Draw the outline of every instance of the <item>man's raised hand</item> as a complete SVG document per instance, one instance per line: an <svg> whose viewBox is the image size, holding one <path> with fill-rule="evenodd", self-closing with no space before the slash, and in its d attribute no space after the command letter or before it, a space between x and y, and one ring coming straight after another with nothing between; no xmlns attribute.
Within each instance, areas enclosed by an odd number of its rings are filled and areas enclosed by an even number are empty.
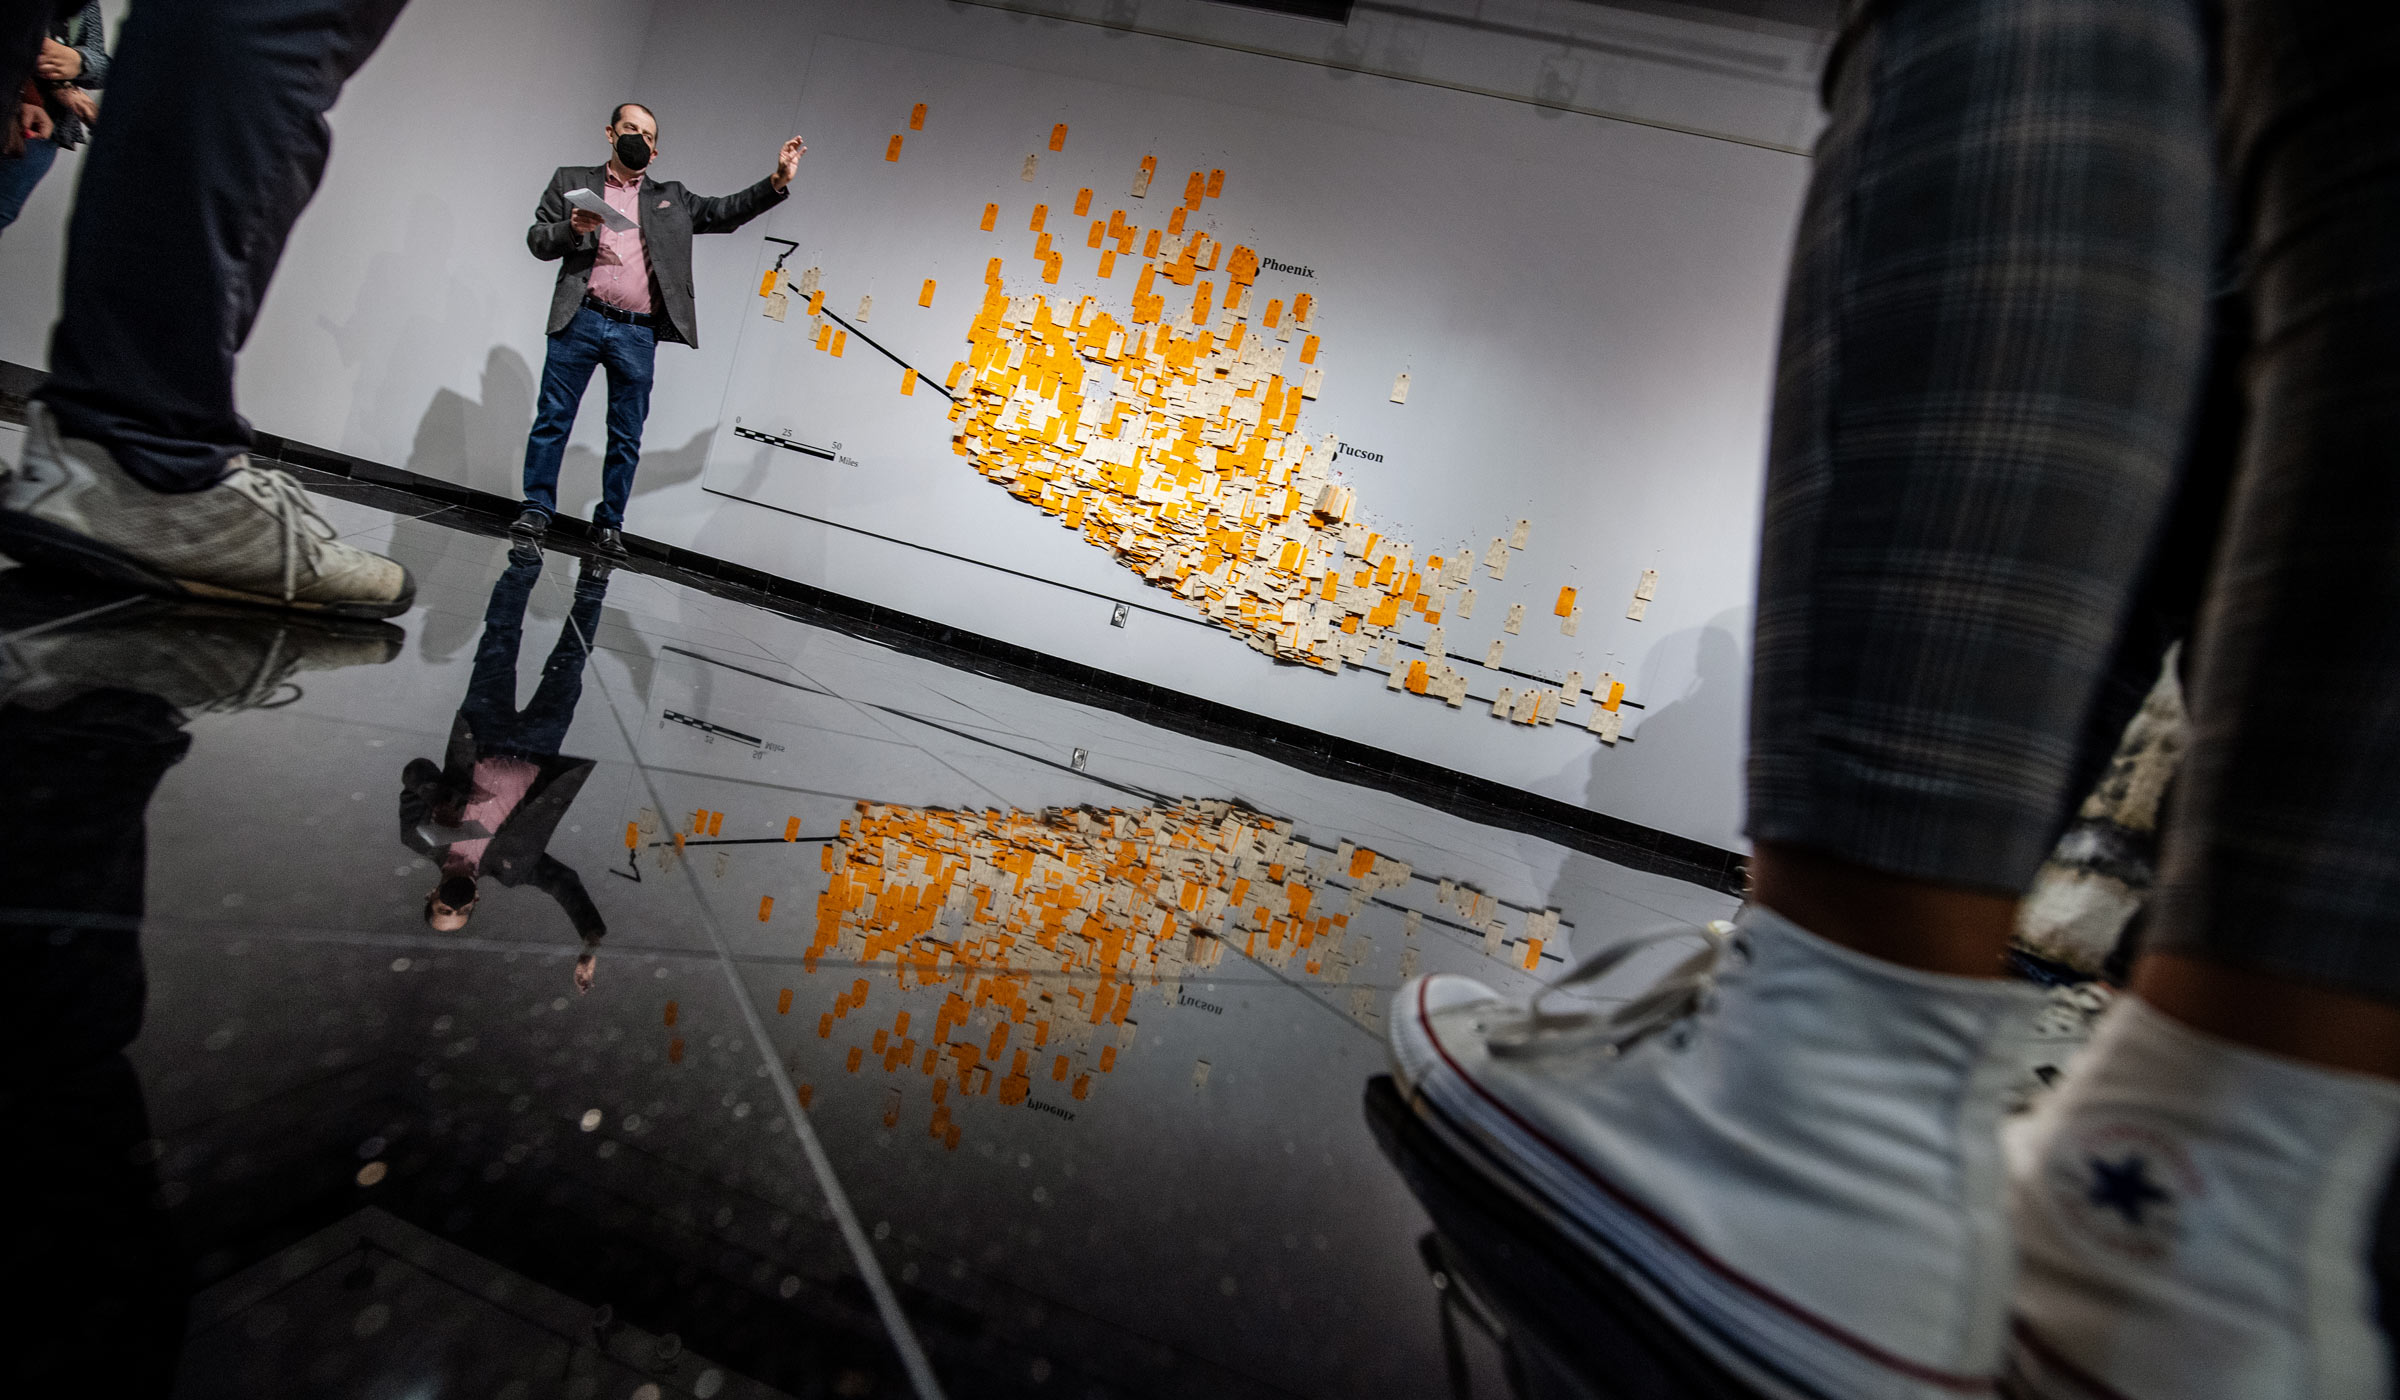
<svg viewBox="0 0 2400 1400"><path fill-rule="evenodd" d="M600 215L581 209L572 209L569 220L572 231L578 235L590 233L602 227L603 221Z"/></svg>
<svg viewBox="0 0 2400 1400"><path fill-rule="evenodd" d="M785 142L780 149L776 169L770 180L778 191L784 189L795 175L797 166L806 149L804 140L797 135Z"/></svg>

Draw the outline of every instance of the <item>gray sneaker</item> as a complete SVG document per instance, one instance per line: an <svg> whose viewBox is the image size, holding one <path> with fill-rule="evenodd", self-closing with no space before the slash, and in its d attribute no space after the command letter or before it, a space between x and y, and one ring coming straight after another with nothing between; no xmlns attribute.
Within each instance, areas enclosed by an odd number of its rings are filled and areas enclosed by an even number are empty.
<svg viewBox="0 0 2400 1400"><path fill-rule="evenodd" d="M407 611L413 600L414 580L397 561L342 543L293 477L237 456L224 480L198 493L161 493L136 482L99 443L61 437L47 408L31 405L22 466L0 489L0 551L24 563L72 570L170 595L246 602L355 618L384 618Z"/></svg>
<svg viewBox="0 0 2400 1400"><path fill-rule="evenodd" d="M14 568L0 573L0 704L45 712L93 690L122 690L155 695L189 716L280 707L301 698L297 675L385 663L399 656L407 634L391 623L271 612L241 606L78 591L65 579Z"/></svg>

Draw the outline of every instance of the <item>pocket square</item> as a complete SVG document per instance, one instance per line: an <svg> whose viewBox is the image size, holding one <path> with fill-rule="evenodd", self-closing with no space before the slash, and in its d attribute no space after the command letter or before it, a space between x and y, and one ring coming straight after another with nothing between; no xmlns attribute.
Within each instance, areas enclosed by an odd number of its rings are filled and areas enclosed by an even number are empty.
<svg viewBox="0 0 2400 1400"><path fill-rule="evenodd" d="M661 199L655 207L659 209L665 209L669 207L670 200Z"/></svg>

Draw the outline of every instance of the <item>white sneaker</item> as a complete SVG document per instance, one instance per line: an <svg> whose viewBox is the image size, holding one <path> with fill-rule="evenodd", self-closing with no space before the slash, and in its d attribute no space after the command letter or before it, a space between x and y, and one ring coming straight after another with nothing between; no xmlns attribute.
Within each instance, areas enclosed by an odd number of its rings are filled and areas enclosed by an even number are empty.
<svg viewBox="0 0 2400 1400"><path fill-rule="evenodd" d="M2381 1400L2392 1380L2387 1341L2376 1321L2377 1291L2369 1263L2377 1215L2400 1143L2400 1083L2295 1062L2198 1032L2133 997L2122 997L2058 1092L2009 1136L2010 1204L2022 1255L2008 1368L2015 1386L2039 1400L2213 1400Z"/></svg>
<svg viewBox="0 0 2400 1400"><path fill-rule="evenodd" d="M1397 1083L1414 1108L1502 1186L1602 1259L1675 1329L1758 1393L1815 1400L1919 1400L1991 1394L2002 1356L2012 1271L1996 1127L2003 1093L2018 1068L2023 1031L2043 997L2027 984L1919 973L1842 949L1755 905L1733 924L1654 935L1591 958L1526 1006L1459 975L1433 975L1406 983L1393 1006L1390 1052ZM1700 942L1699 953L1614 1012L1557 1010L1554 1002L1665 938Z"/></svg>
<svg viewBox="0 0 2400 1400"><path fill-rule="evenodd" d="M384 618L407 611L413 601L414 582L404 567L384 556L342 543L291 475L236 457L223 481L198 492L159 493L136 481L96 442L62 438L46 406L32 404L21 466L0 488L0 551L21 562L75 571L169 595L242 601L357 618Z"/></svg>

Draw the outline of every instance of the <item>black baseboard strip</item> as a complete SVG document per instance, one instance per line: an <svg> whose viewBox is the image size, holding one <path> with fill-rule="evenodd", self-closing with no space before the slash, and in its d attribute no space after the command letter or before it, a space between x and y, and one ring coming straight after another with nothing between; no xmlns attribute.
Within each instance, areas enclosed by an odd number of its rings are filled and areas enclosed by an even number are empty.
<svg viewBox="0 0 2400 1400"><path fill-rule="evenodd" d="M1051 697L1104 709L1208 742L1243 749L1318 776L1390 792L1489 826L1535 836L1624 866L1739 895L1746 886L1745 856L1445 767L1103 670L685 549L627 534L624 539L636 569L666 575L703 592L763 608ZM261 432L254 452L331 486L333 479L446 509L446 523L498 535L519 510L518 501ZM561 516L550 527L553 542L588 539L588 523Z"/></svg>

